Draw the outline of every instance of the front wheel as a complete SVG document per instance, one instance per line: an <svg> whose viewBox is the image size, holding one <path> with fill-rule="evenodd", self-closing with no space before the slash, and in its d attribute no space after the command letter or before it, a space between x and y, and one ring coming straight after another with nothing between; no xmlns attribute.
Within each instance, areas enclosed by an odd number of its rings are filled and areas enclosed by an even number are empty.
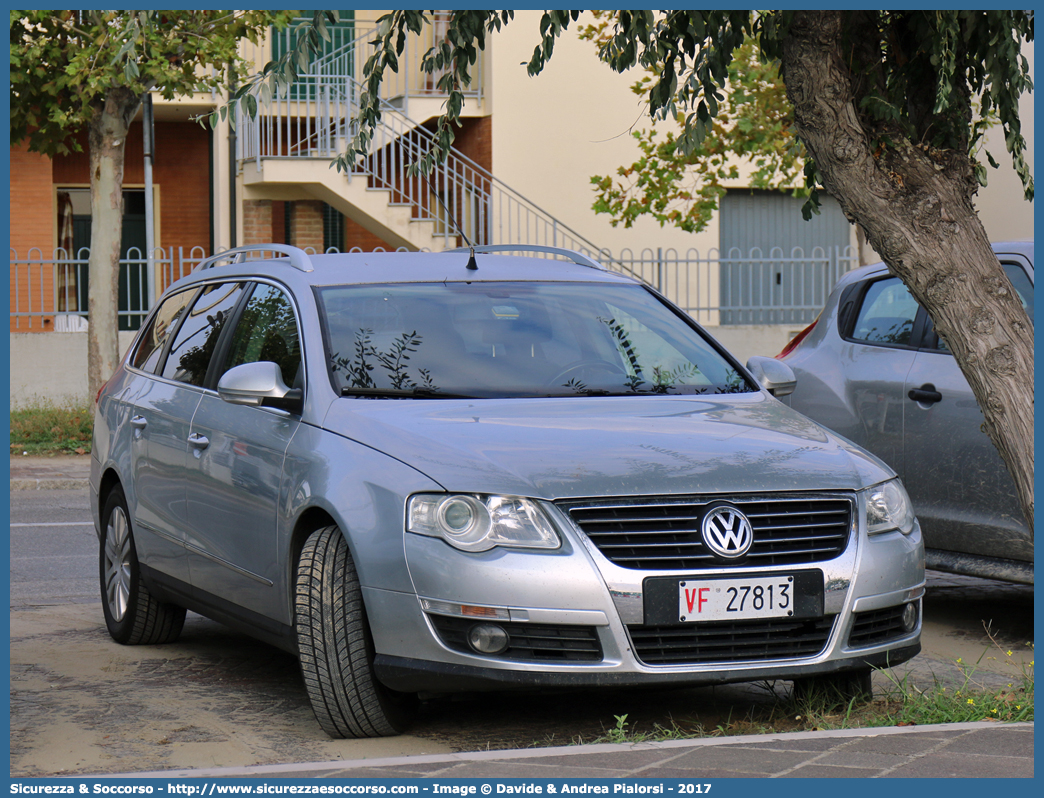
<svg viewBox="0 0 1044 798"><path fill-rule="evenodd" d="M392 691L378 682L373 669L374 650L356 570L347 544L338 527L332 526L315 531L306 541L299 562L296 584L296 631L304 681L315 717L325 732L333 738L360 738L390 736L400 733L410 721L417 702L416 696Z"/></svg>
<svg viewBox="0 0 1044 798"><path fill-rule="evenodd" d="M170 643L178 638L184 625L186 610L179 606L158 601L149 591L142 581L125 498L121 487L115 487L107 498L102 517L104 526L99 555L99 569L102 604L107 628L112 638L119 643L129 645Z"/></svg>
<svg viewBox="0 0 1044 798"><path fill-rule="evenodd" d="M869 702L873 699L872 669L866 668L846 672L795 679L793 697L800 701L822 701L832 706Z"/></svg>

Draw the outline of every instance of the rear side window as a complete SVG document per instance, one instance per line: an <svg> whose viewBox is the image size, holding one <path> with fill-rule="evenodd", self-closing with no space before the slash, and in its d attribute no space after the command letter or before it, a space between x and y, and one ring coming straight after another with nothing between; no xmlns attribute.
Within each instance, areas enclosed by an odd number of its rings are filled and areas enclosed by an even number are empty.
<svg viewBox="0 0 1044 798"><path fill-rule="evenodd" d="M236 283L208 285L193 305L191 310L178 331L163 369L162 377L202 387L213 354L222 330L242 294L243 285Z"/></svg>
<svg viewBox="0 0 1044 798"><path fill-rule="evenodd" d="M912 332L919 307L907 288L898 278L893 277L873 282L864 294L849 337L855 340L876 344L903 346L910 344Z"/></svg>
<svg viewBox="0 0 1044 798"><path fill-rule="evenodd" d="M164 345L183 314L196 289L193 288L173 295L164 300L150 324L141 337L138 347L133 356L130 365L135 368L151 373L155 372Z"/></svg>

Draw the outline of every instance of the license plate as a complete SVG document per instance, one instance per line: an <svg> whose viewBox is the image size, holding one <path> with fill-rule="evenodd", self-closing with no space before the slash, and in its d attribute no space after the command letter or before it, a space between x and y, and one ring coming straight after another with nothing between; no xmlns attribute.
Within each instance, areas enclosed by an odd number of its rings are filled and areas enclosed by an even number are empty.
<svg viewBox="0 0 1044 798"><path fill-rule="evenodd" d="M709 580L687 579L678 583L678 614L680 622L691 622L789 617L794 615L795 593L793 575L776 575L771 577L746 577L734 579L717 579Z"/></svg>

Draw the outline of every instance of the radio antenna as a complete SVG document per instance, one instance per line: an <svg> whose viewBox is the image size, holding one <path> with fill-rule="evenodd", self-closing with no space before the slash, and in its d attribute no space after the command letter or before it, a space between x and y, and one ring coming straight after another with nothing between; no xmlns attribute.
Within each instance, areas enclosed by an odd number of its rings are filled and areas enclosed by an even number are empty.
<svg viewBox="0 0 1044 798"><path fill-rule="evenodd" d="M447 217L454 225L458 233L470 250L470 256L466 268L469 270L477 270L478 266L475 256L475 250L474 245L464 232L462 227L458 221L453 215L449 208L436 188L429 175L425 175L425 178L428 183L432 193L446 212Z"/></svg>

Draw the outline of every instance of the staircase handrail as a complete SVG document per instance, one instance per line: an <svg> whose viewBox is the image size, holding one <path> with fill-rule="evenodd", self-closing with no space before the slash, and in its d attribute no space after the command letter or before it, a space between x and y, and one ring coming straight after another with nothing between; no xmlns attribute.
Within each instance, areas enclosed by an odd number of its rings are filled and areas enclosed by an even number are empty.
<svg viewBox="0 0 1044 798"><path fill-rule="evenodd" d="M497 177L487 169L451 146L448 158L438 168L449 166L455 161L473 172L490 186L490 190L481 192L491 198L494 187L518 203L534 211L547 221L553 223L558 230L586 248L585 255L604 254L603 250L567 225L560 222L551 214ZM376 125L387 128L391 127L384 120L386 114L402 120L408 128L432 147L436 145L436 136L391 103L381 98L378 105L382 114ZM345 76L358 92L362 89L362 84L353 77ZM473 185L479 185L477 181L471 181ZM346 98L350 104L353 98ZM622 264L613 264L625 268ZM418 150L419 155L425 154ZM454 172L460 173L460 168Z"/></svg>

